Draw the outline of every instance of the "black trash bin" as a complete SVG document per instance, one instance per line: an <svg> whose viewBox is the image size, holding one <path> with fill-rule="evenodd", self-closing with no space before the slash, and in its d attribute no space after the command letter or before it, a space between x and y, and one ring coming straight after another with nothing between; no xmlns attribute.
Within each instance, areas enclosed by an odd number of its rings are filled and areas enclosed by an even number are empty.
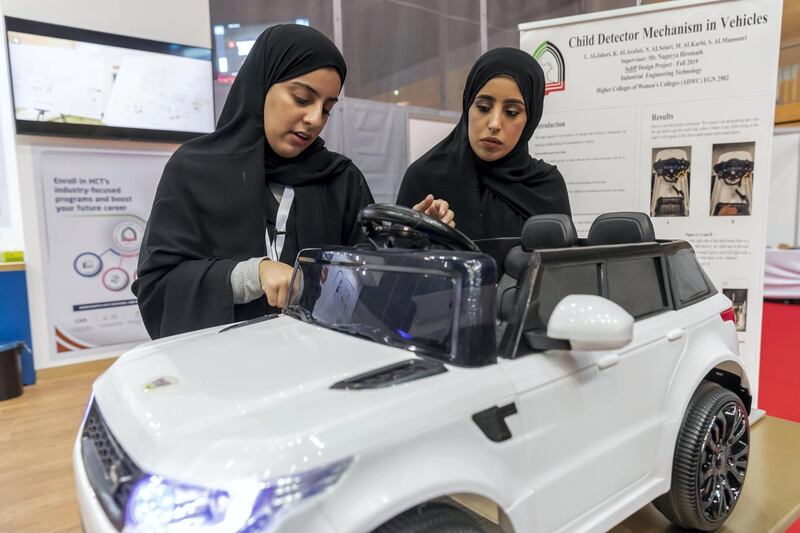
<svg viewBox="0 0 800 533"><path fill-rule="evenodd" d="M0 401L10 399L19 396L23 393L21 358L21 353L24 343L20 342L15 342L6 344L0 344Z"/></svg>

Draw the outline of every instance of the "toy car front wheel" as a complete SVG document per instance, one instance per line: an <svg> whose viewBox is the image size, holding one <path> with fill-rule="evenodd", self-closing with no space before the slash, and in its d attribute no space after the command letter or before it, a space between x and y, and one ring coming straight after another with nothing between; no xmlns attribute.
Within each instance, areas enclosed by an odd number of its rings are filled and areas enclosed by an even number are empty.
<svg viewBox="0 0 800 533"><path fill-rule="evenodd" d="M746 474L749 456L749 424L746 408L738 396L717 384L706 382L698 388L690 402L679 433L675 449L671 490L654 501L656 508L676 525L686 528L710 531L719 528L732 512L740 497Z"/></svg>
<svg viewBox="0 0 800 533"><path fill-rule="evenodd" d="M443 504L428 504L402 513L376 529L372 533L483 533L483 529L467 514L449 505Z"/></svg>

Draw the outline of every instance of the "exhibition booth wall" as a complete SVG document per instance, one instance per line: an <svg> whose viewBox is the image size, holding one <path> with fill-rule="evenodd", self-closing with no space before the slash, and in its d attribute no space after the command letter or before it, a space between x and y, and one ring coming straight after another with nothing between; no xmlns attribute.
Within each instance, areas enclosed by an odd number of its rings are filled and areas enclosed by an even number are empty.
<svg viewBox="0 0 800 533"><path fill-rule="evenodd" d="M767 223L767 246L775 247L781 244L797 246L799 242L798 237L800 233L800 223L798 207L800 203L800 189L797 184L800 179L800 128L794 127L776 127L774 136L772 162L772 172L770 177L769 208Z"/></svg>
<svg viewBox="0 0 800 533"><path fill-rule="evenodd" d="M48 293L48 271L46 230L42 202L39 192L40 182L37 154L50 151L78 154L110 152L124 156L129 152L140 154L156 154L165 160L178 144L172 144L20 135L14 136L13 114L4 111L0 132L4 145L16 145L15 150L3 152L11 155L11 161L6 160L6 176L13 223L0 232L1 243L9 247L21 247L24 242L27 289L30 308L30 321L36 368L42 368L117 355L120 350L110 353L106 350L83 355L78 359L58 358L52 338L48 313L54 296ZM50 2L43 0L3 0L0 4L0 13L6 16L166 42L209 48L210 42L208 2L201 0L177 0L164 3L151 0L133 3L125 1L76 0L69 2ZM11 109L10 94L1 94L3 109ZM3 90L7 87L7 66L3 63ZM78 165L91 164L90 159ZM3 62L7 56L4 49Z"/></svg>

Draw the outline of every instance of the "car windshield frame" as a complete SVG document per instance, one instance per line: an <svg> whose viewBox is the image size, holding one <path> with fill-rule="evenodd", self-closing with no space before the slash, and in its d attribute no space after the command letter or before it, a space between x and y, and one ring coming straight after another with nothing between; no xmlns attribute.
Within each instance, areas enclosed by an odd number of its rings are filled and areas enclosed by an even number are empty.
<svg viewBox="0 0 800 533"><path fill-rule="evenodd" d="M412 340L392 331L367 324L328 322L315 317L311 311L301 305L291 304L286 306L284 313L290 316L327 329L367 339L377 343L408 350L416 354L450 362L457 357L461 300L461 287L459 272L425 267L384 264L338 259L332 253L326 258L324 253L320 259L299 254L295 266L289 287L295 287L295 283L302 264L328 265L352 269L355 271L384 272L446 278L451 284L453 306L451 313L450 332L447 349L439 349Z"/></svg>

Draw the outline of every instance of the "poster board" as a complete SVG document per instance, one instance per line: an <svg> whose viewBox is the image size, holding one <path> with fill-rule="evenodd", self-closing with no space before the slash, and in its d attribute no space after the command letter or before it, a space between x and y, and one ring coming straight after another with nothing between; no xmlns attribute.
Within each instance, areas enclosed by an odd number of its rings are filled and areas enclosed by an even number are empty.
<svg viewBox="0 0 800 533"><path fill-rule="evenodd" d="M171 153L48 148L35 151L41 216L40 229L42 236L44 281L50 361L56 364L108 355L117 355L127 347L149 340L131 286L136 276L139 250L159 179Z"/></svg>
<svg viewBox="0 0 800 533"><path fill-rule="evenodd" d="M716 286L733 301L741 353L747 368L755 404L758 383L765 240L782 4L781 0L679 0L671 2L520 25L520 47L541 62L546 78L545 113L530 146L533 155L559 167L567 182L576 227L584 236L595 217L603 212L636 210L650 214L658 237L688 240Z"/></svg>

